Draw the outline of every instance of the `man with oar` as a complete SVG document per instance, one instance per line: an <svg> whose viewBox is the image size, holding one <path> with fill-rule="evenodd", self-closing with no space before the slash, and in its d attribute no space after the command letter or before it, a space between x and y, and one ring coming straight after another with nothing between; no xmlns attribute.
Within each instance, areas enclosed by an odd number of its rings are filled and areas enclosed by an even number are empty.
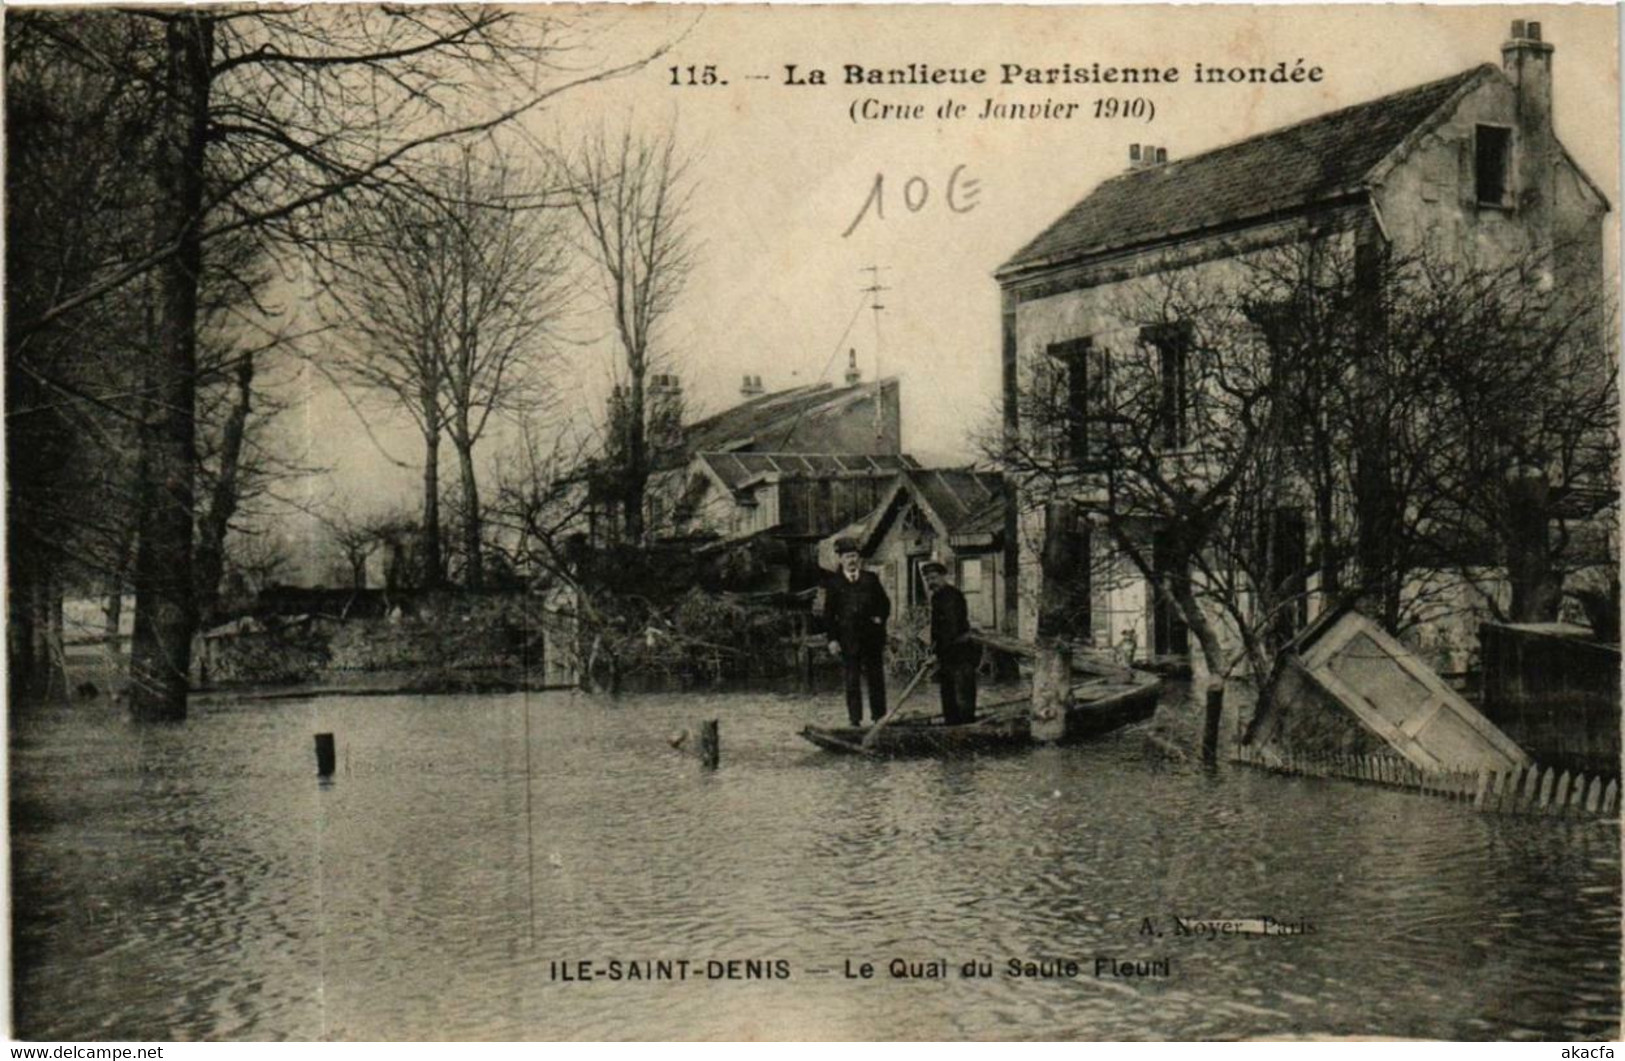
<svg viewBox="0 0 1625 1061"><path fill-rule="evenodd" d="M981 658L981 645L973 640L966 599L958 589L946 582L946 566L934 560L921 565L920 571L930 593L930 640L932 656L908 684L893 713L872 727L860 744L866 752L875 745L884 727L900 716L902 706L928 672L935 670L940 684L942 708L946 724L955 725L975 722L977 668Z"/></svg>
<svg viewBox="0 0 1625 1061"><path fill-rule="evenodd" d="M920 570L930 594L930 636L941 693L941 704L946 725L958 725L975 721L977 690L977 671L981 656L981 645L971 639L972 629L969 621L967 601L962 592L946 581L946 567L941 562L931 561L922 565Z"/></svg>

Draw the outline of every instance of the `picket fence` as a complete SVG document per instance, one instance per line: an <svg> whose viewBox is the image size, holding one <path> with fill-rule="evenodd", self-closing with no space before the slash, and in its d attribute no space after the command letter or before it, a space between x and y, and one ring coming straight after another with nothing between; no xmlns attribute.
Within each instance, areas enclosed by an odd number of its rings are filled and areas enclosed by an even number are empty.
<svg viewBox="0 0 1625 1061"><path fill-rule="evenodd" d="M1620 785L1618 779L1584 775L1535 766L1504 772L1480 771L1425 771L1404 760L1390 757L1341 755L1296 755L1236 744L1231 757L1233 762L1288 774L1343 779L1387 786L1469 803L1485 812L1531 814L1570 818L1616 818L1619 810Z"/></svg>

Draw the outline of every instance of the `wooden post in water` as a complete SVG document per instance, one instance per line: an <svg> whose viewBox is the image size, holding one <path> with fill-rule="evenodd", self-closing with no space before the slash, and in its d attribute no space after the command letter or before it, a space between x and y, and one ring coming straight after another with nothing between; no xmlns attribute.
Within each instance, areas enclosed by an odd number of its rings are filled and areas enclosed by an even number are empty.
<svg viewBox="0 0 1625 1061"><path fill-rule="evenodd" d="M1058 640L1052 640L1039 649L1033 664L1031 728L1033 739L1042 742L1060 741L1065 735L1067 713L1071 699L1072 667L1072 651L1070 645Z"/></svg>
<svg viewBox="0 0 1625 1061"><path fill-rule="evenodd" d="M700 733L699 755L705 767L709 769L716 769L719 764L720 750L719 721L714 719L701 722Z"/></svg>
<svg viewBox="0 0 1625 1061"><path fill-rule="evenodd" d="M319 733L314 735L318 772L318 777L329 778L334 774L336 767L336 747L333 733Z"/></svg>
<svg viewBox="0 0 1625 1061"><path fill-rule="evenodd" d="M794 656L794 666L804 692L811 692L813 687L813 650L810 644L811 623L807 616L797 615L793 623L795 645Z"/></svg>
<svg viewBox="0 0 1625 1061"><path fill-rule="evenodd" d="M1212 763L1216 761L1219 732L1224 700L1224 685L1211 679L1206 692L1205 716L1202 745L1202 756L1204 763Z"/></svg>

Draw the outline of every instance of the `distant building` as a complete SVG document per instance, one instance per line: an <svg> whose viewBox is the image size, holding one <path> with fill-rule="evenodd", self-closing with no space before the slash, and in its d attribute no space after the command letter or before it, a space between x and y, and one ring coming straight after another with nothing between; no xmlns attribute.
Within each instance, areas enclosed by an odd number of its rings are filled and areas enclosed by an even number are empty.
<svg viewBox="0 0 1625 1061"><path fill-rule="evenodd" d="M853 525L834 530L819 545L819 562L826 568L835 568L834 542L842 535L857 538L865 565L877 571L893 603L894 620L904 621L909 609L926 607L929 599L919 567L932 559L946 565L956 586L965 594L972 624L987 630L1006 629L1003 601L1006 579L1004 537L1009 498L1001 474L966 469L923 469L912 467L893 476L877 504Z"/></svg>
<svg viewBox="0 0 1625 1061"><path fill-rule="evenodd" d="M898 454L901 450L900 386L895 377L869 383L859 382L851 371L846 384L817 383L761 394L761 377L747 377L741 393L745 400L729 409L681 427L681 459L702 452L726 452Z"/></svg>
<svg viewBox="0 0 1625 1061"><path fill-rule="evenodd" d="M816 383L768 393L760 375L743 376L738 405L685 424L682 382L673 374L655 374L648 379L646 404L652 471L644 490L644 528L649 542L693 541L696 550L734 552L753 573L743 576L743 582L760 589L801 590L816 581L816 542L833 530L870 511L898 471L918 465L901 452L900 388L895 378L863 383L853 360L842 384ZM624 522L613 487L607 479L593 487L598 496L590 507L591 540L603 545L618 539ZM626 397L619 387L611 399L611 421Z"/></svg>
<svg viewBox="0 0 1625 1061"><path fill-rule="evenodd" d="M729 546L752 539L764 565L773 569L773 574L758 581L758 587L796 591L817 581L817 545L821 538L869 513L894 482L899 471L919 467L912 458L902 454L768 453L740 451L698 453L686 467L658 473L651 481L648 493L650 535L658 540L687 539Z"/></svg>

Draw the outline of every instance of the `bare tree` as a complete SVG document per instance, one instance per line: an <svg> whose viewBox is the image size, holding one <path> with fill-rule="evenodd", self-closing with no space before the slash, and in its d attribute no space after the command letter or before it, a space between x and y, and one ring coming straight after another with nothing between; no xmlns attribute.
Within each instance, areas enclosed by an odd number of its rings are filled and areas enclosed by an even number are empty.
<svg viewBox="0 0 1625 1061"><path fill-rule="evenodd" d="M554 360L554 344L568 309L567 252L559 212L546 202L546 187L512 171L499 160L483 160L466 150L456 168L442 224L448 229L448 255L440 263L438 282L449 289L446 335L438 345L443 359L448 432L459 459L465 585L475 589L483 583L482 519L474 452L496 413L530 413L547 402L551 387L543 372Z"/></svg>
<svg viewBox="0 0 1625 1061"><path fill-rule="evenodd" d="M337 352L340 377L382 394L411 417L425 444L423 519L429 585L444 571L438 467L440 437L449 437L458 456L461 494L457 508L465 584L476 588L482 581L481 513L475 450L496 414L526 412L545 404L551 386L545 375L568 303L565 265L568 248L560 232L561 212L548 203L546 187L480 152L467 148L438 175L431 202L395 198L360 216L329 290L334 295L334 315L345 340Z"/></svg>
<svg viewBox="0 0 1625 1061"><path fill-rule="evenodd" d="M518 442L503 454L496 467L496 494L489 514L497 548L505 555L506 564L537 591L560 590L572 601L575 665L583 688L592 692L596 659L600 656L612 620L600 603L600 589L591 581L587 527L592 500L593 455L600 441L565 430L551 431L529 420L522 424Z"/></svg>
<svg viewBox="0 0 1625 1061"><path fill-rule="evenodd" d="M1595 285L1552 286L1550 254L1529 254L1490 267L1421 258L1395 266L1395 288L1406 293L1404 301L1388 310L1384 337L1393 348L1414 353L1404 385L1419 397L1420 417L1430 430L1399 450L1408 488L1400 544L1418 567L1502 566L1510 592L1504 608L1493 596L1485 599L1489 611L1515 623L1556 620L1567 571L1586 562L1598 543L1583 541L1584 531L1618 503L1618 359L1612 345L1614 312L1597 276Z"/></svg>
<svg viewBox="0 0 1625 1061"><path fill-rule="evenodd" d="M1058 345L1025 367L1017 408L1024 431L991 447L1032 507L1046 507L1040 634L1047 642L1089 636L1066 623L1068 592L1099 577L1068 533L1078 522L1105 533L1114 556L1129 564L1189 626L1209 674L1210 718L1223 704L1223 679L1241 667L1268 697L1278 651L1305 619L1312 590L1325 608L1360 602L1397 630L1437 607L1438 573L1499 566L1512 583L1512 615L1550 617L1570 541L1562 513L1586 515L1613 502L1618 390L1600 291L1552 293L1540 261L1523 257L1486 267L1424 251L1362 258L1363 250L1334 239L1236 259L1231 270L1167 272L1134 284L1111 310L1121 327L1092 341Z"/></svg>
<svg viewBox="0 0 1625 1061"><path fill-rule="evenodd" d="M245 592L259 592L275 584L284 577L293 564L293 559L285 543L276 534L256 529L252 530L235 530L227 540L225 564L228 580L240 582Z"/></svg>
<svg viewBox="0 0 1625 1061"><path fill-rule="evenodd" d="M63 48L28 16L6 20L7 331L6 336L8 528L8 681L14 704L65 689L57 632L63 592L77 584L108 596L114 633L133 550L143 374L150 320L137 289L106 300L99 314L55 322L24 338L10 325L44 311L65 291L93 283L105 269L110 247L138 244L148 223L146 186L129 174L143 150L152 107L139 88L90 64L64 61ZM144 45L124 24L93 22L83 30L98 52L123 61Z"/></svg>
<svg viewBox="0 0 1625 1061"><path fill-rule="evenodd" d="M371 558L381 548L386 548L396 541L407 521L393 511L385 510L357 516L343 509L329 514L318 517L327 529L329 538L342 554L350 568L352 588L359 590L368 588L367 566Z"/></svg>
<svg viewBox="0 0 1625 1061"><path fill-rule="evenodd" d="M343 256L337 259L337 281L324 286L337 296L335 367L340 381L382 394L392 411L405 411L417 429L424 445L419 584L432 589L444 579L440 505L440 447L445 431L447 364L441 349L450 312L447 289L435 281L448 252L447 232L433 207L392 196L364 214L365 231L356 231L345 241Z"/></svg>
<svg viewBox="0 0 1625 1061"><path fill-rule="evenodd" d="M1016 479L1027 505L1046 508L1041 556L1043 575L1039 635L1046 654L1091 634L1068 620L1073 598L1114 576L1111 551L1128 563L1183 620L1197 640L1210 676L1210 701L1222 706L1223 682L1235 663L1221 630L1221 614L1233 616L1252 602L1233 592L1233 558L1222 547L1244 541L1231 525L1240 489L1276 488L1266 469L1277 432L1270 350L1249 327L1231 293L1185 273L1159 275L1123 300L1117 311L1125 326L1114 342L1061 345L1031 366L1020 394L1020 420L1027 430L998 446L1000 462ZM1247 624L1246 653L1256 659L1260 649ZM1200 606L1204 596L1221 605L1219 613ZM1113 549L1103 551L1094 531L1103 533Z"/></svg>
<svg viewBox="0 0 1625 1061"><path fill-rule="evenodd" d="M8 44L25 33L51 54L41 66L71 66L114 87L142 122L124 151L147 201L130 239L103 243L101 260L68 274L8 320L8 358L42 333L139 282L151 286L154 341L143 363L150 413L142 424L140 514L133 574L137 615L131 659L132 713L143 718L183 718L196 603L193 552L199 287L206 245L240 231L272 244L311 247L337 206L356 195L413 186L415 165L426 148L481 134L542 105L561 90L616 71L544 81L558 23L550 17L491 8L308 7L280 9L127 9L102 15L40 10L7 20Z"/></svg>
<svg viewBox="0 0 1625 1061"><path fill-rule="evenodd" d="M610 313L620 349L617 377L624 380L624 415L617 418L625 437L612 440L619 457L613 471L627 539L640 542L644 530L643 498L650 471L646 379L657 352L657 332L685 284L692 262L692 243L686 217L691 190L686 161L678 151L674 134L648 139L628 131L614 139L602 133L582 145L566 163L572 200L581 225L586 252L599 268L604 304Z"/></svg>

